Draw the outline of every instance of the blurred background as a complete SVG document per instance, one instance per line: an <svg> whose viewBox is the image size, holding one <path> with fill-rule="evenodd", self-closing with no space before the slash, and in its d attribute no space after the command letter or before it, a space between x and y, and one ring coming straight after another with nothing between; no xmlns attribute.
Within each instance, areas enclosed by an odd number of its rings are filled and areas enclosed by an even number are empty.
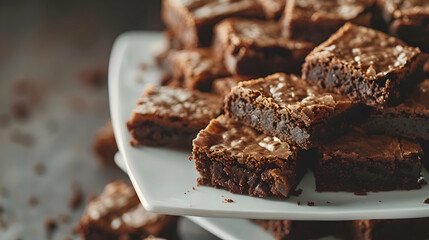
<svg viewBox="0 0 429 240"><path fill-rule="evenodd" d="M79 239L74 230L88 200L100 193L105 185L111 180L120 179L128 180L128 177L115 167L108 167L98 162L92 150L94 138L99 128L105 125L109 118L107 83L107 71L109 54L115 38L123 32L133 30L162 30L163 26L160 19L160 0L96 1L82 1L26 0L28 1L0 1L0 240L17 239ZM180 225L183 239L216 239L202 229L183 219ZM52 221L56 227L50 228Z"/></svg>

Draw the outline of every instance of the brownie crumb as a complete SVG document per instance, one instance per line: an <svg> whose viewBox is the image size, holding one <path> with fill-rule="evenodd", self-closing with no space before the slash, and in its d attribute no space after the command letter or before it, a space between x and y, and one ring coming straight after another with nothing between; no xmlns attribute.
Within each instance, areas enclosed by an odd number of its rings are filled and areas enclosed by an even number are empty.
<svg viewBox="0 0 429 240"><path fill-rule="evenodd" d="M380 199L378 202L382 202Z"/></svg>
<svg viewBox="0 0 429 240"><path fill-rule="evenodd" d="M70 216L65 214L61 214L58 219L60 219L58 220L62 223L69 223L70 221Z"/></svg>
<svg viewBox="0 0 429 240"><path fill-rule="evenodd" d="M56 231L57 225L56 221L50 218L46 218L45 223L45 229L49 232L53 232L55 229Z"/></svg>
<svg viewBox="0 0 429 240"><path fill-rule="evenodd" d="M43 175L45 171L45 167L43 163L39 162L38 162L33 166L33 170L35 174L39 176Z"/></svg>
<svg viewBox="0 0 429 240"><path fill-rule="evenodd" d="M147 68L147 64L143 63L142 63L140 64L139 65L139 69L143 71L147 70L148 66Z"/></svg>
<svg viewBox="0 0 429 240"><path fill-rule="evenodd" d="M329 201L325 202L328 204L331 204L331 202Z"/></svg>
<svg viewBox="0 0 429 240"><path fill-rule="evenodd" d="M429 204L429 198L427 198L424 202L425 204Z"/></svg>
<svg viewBox="0 0 429 240"><path fill-rule="evenodd" d="M358 191L353 193L355 194L353 195L362 196L366 196L367 194L367 192L365 191Z"/></svg>
<svg viewBox="0 0 429 240"><path fill-rule="evenodd" d="M187 160L192 161L193 157L191 156L187 158L189 159Z"/></svg>
<svg viewBox="0 0 429 240"><path fill-rule="evenodd" d="M30 108L29 103L21 99L17 99L16 101L15 99L11 106L11 111L14 118L18 120L23 121L27 120L30 116Z"/></svg>
<svg viewBox="0 0 429 240"><path fill-rule="evenodd" d="M11 122L11 120L9 116L5 114L0 114L0 128L6 128L10 126Z"/></svg>
<svg viewBox="0 0 429 240"><path fill-rule="evenodd" d="M195 187L192 187L193 190L196 190Z"/></svg>
<svg viewBox="0 0 429 240"><path fill-rule="evenodd" d="M301 189L296 189L298 190L294 190L292 193L292 195L297 197L302 194L303 190Z"/></svg>
<svg viewBox="0 0 429 240"><path fill-rule="evenodd" d="M72 190L73 192L69 202L69 205L70 209L74 210L78 207L79 207L83 200L83 192L79 184L75 183L74 183L72 187Z"/></svg>
<svg viewBox="0 0 429 240"><path fill-rule="evenodd" d="M222 202L227 203L232 203L235 201L231 199L224 199L224 201Z"/></svg>
<svg viewBox="0 0 429 240"><path fill-rule="evenodd" d="M88 87L91 87L97 89L101 88L105 86L107 82L107 68L103 66L95 66L95 67L84 69L79 73L79 82Z"/></svg>
<svg viewBox="0 0 429 240"><path fill-rule="evenodd" d="M314 206L314 202L309 202L308 201L307 206Z"/></svg>
<svg viewBox="0 0 429 240"><path fill-rule="evenodd" d="M301 205L300 201L298 201L297 204L299 207Z"/></svg>
<svg viewBox="0 0 429 240"><path fill-rule="evenodd" d="M28 200L28 205L32 207L36 207L39 203L38 199L36 199L38 198L34 196L30 196Z"/></svg>

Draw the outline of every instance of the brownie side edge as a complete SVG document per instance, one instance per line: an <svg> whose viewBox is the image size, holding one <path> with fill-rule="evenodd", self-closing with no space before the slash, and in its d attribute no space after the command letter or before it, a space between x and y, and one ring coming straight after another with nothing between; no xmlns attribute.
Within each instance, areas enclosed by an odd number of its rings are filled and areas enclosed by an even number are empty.
<svg viewBox="0 0 429 240"><path fill-rule="evenodd" d="M196 168L200 175L197 181L199 185L206 185L227 190L233 193L242 194L264 198L274 197L280 199L284 199L288 197L290 193L295 187L304 174L305 169L302 164L293 164L289 161L280 165L275 163L268 163L259 169L257 169L247 165L239 164L236 159L231 159L227 154L220 154L218 155L210 153L208 150L194 145L193 155L195 162Z"/></svg>

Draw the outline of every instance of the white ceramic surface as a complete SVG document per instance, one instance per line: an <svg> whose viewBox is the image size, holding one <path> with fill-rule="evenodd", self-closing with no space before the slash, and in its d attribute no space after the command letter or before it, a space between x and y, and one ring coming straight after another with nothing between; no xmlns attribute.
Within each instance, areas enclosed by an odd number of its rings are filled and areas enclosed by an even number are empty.
<svg viewBox="0 0 429 240"><path fill-rule="evenodd" d="M429 204L423 204L424 200L429 197L429 185L425 185L422 189L409 191L397 191L370 193L366 196L357 196L351 193L319 193L315 191L314 177L309 171L297 188L303 189L303 193L297 197L291 197L286 200L263 199L230 193L226 191L207 187L197 187L196 182L198 175L193 162L188 160L190 152L162 148L144 147L133 148L129 144L130 137L125 125L126 121L130 118L132 109L147 83L157 84L162 76L153 61L154 53L164 40L161 33L155 32L130 32L122 35L115 42L111 56L109 70L109 94L113 126L120 151L123 155L128 172L134 186L145 208L150 211L167 214L217 217L304 220L337 220L370 219L377 218L381 219L419 217L429 217ZM140 70L142 62L147 66L146 70ZM225 199L232 199L234 203L225 203ZM315 206L307 206L307 202L314 202ZM424 172L426 179L429 179L429 174Z"/></svg>

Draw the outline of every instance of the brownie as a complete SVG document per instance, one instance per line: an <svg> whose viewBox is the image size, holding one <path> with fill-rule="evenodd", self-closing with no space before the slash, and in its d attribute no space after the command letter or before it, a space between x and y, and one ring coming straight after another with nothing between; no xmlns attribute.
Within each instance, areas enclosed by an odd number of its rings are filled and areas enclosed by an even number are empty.
<svg viewBox="0 0 429 240"><path fill-rule="evenodd" d="M193 157L195 161L196 168L200 174L198 180L198 184L211 186L228 190L233 193L245 194L264 198L273 197L280 199L284 199L288 197L302 177L304 173L305 169L303 162L299 158L299 149L279 140L278 138L266 135L257 131L223 115L211 121L209 125L199 133L197 137L193 142Z"/></svg>
<svg viewBox="0 0 429 240"><path fill-rule="evenodd" d="M372 106L383 107L381 106L392 104L401 97L401 90L405 90L416 82L423 80L423 72L422 67L425 57L418 48L410 47L398 39L372 29L347 23L334 34L326 41L317 47L306 57L306 61L302 69L303 78L311 84L315 84L332 92L340 93L352 99L366 104Z"/></svg>
<svg viewBox="0 0 429 240"><path fill-rule="evenodd" d="M78 226L78 230L83 239L93 240L118 239L140 240L151 235L172 238L176 236L177 217L147 212L140 203L139 199L132 186L126 183L119 181L115 181L108 184L101 195L89 202L84 213L79 222Z"/></svg>
<svg viewBox="0 0 429 240"><path fill-rule="evenodd" d="M222 62L214 58L211 49L207 48L200 48L202 49L183 50L171 52L168 56L166 65L169 70L171 77L168 82L163 84L174 87L181 87L187 89L195 89L203 91L210 91L213 79L229 76L229 74Z"/></svg>
<svg viewBox="0 0 429 240"><path fill-rule="evenodd" d="M369 26L371 23L372 11L375 4L375 0L359 0L353 1L331 0L320 1L318 0L286 0L285 14L282 20L283 26L283 33L287 38L298 39L308 41L318 44L329 38L331 34L337 30L347 22L352 22L360 25Z"/></svg>
<svg viewBox="0 0 429 240"><path fill-rule="evenodd" d="M307 149L336 136L342 133L342 132L352 120L365 115L361 111L361 106L355 104L346 97L336 94L326 92L308 84L300 78L294 75L289 75L278 73L267 77L249 81L242 82L231 90L230 94L226 97L225 110L228 116L232 117L271 136L275 136L281 140L302 148Z"/></svg>
<svg viewBox="0 0 429 240"><path fill-rule="evenodd" d="M138 101L137 106L134 108L131 119L127 122L127 126L132 138L131 145L136 146L140 145L159 146L167 146L190 149L192 141L200 130L206 127L210 120L214 118L220 114L223 106L222 98L210 93L206 93L190 90L156 86L148 86L143 94Z"/></svg>
<svg viewBox="0 0 429 240"><path fill-rule="evenodd" d="M426 79L424 82L420 83L408 98L398 106L390 107L382 109L376 109L372 112L368 121L365 125L370 132L377 133L384 133L395 136L396 135L402 136L414 139L423 139L429 142L429 79Z"/></svg>
<svg viewBox="0 0 429 240"><path fill-rule="evenodd" d="M249 77L241 76L229 76L231 77L221 78L217 79L213 81L212 86L212 91L213 93L219 95L217 96L225 97L230 92L232 87L236 86L239 82L249 80Z"/></svg>
<svg viewBox="0 0 429 240"><path fill-rule="evenodd" d="M96 134L94 139L92 148L94 153L102 164L109 166L116 166L114 159L115 154L118 152L118 148L116 142L113 130L112 124L109 120L103 127L98 130Z"/></svg>
<svg viewBox="0 0 429 240"><path fill-rule="evenodd" d="M346 221L342 222L336 221L302 221L280 220L252 220L271 233L275 240L281 240L306 239L318 239L322 237L332 236L344 238L345 234L344 228L348 226L350 222Z"/></svg>
<svg viewBox="0 0 429 240"><path fill-rule="evenodd" d="M353 221L352 226L353 239L360 240L382 240L386 239L393 240L420 240L429 239L429 218L419 218L415 219L405 219L383 220L359 220Z"/></svg>
<svg viewBox="0 0 429 240"><path fill-rule="evenodd" d="M427 0L378 0L377 5L380 10L382 17L383 17L389 33L403 40L409 44L415 46L419 46L423 51L429 52L429 3Z"/></svg>
<svg viewBox="0 0 429 240"><path fill-rule="evenodd" d="M230 0L226 1L210 0L163 0L161 16L168 30L172 31L174 35L185 49L190 49L200 47L210 47L213 34L213 26L222 20L229 17L248 17L263 18L264 14L263 11L256 0Z"/></svg>
<svg viewBox="0 0 429 240"><path fill-rule="evenodd" d="M279 19L284 11L286 2L286 0L258 0L259 3L262 7L264 11L266 18L269 19L273 20L274 19Z"/></svg>
<svg viewBox="0 0 429 240"><path fill-rule="evenodd" d="M217 58L223 60L225 66L231 74L238 75L243 75L264 76L278 72L299 73L305 57L315 46L311 43L297 40L287 39L281 35L281 26L275 22L252 19L229 18L221 22L215 27L214 48Z"/></svg>
<svg viewBox="0 0 429 240"><path fill-rule="evenodd" d="M368 135L359 130L355 130L333 141L318 148L319 154L315 167L314 172L316 179L316 191L342 191L360 193L371 191L407 190L420 188L421 174L421 162L423 153L419 143L415 141L382 135Z"/></svg>

